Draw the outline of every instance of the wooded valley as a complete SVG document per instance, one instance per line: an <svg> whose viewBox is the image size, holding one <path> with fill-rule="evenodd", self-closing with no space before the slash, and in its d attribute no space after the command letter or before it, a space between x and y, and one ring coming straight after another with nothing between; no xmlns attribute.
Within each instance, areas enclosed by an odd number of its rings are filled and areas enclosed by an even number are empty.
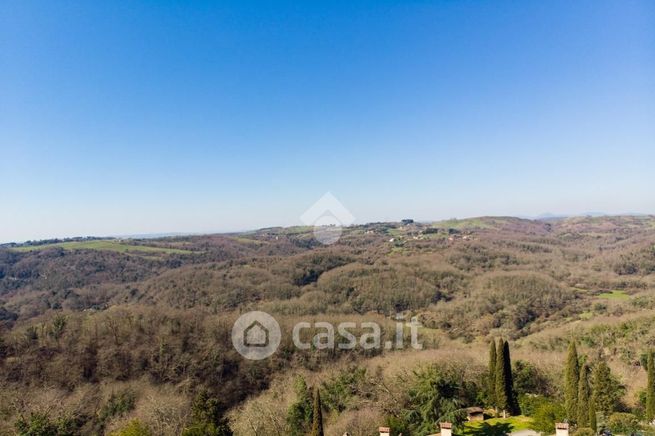
<svg viewBox="0 0 655 436"><path fill-rule="evenodd" d="M316 241L310 227L272 228L245 233L144 239L35 242L0 246L0 434L43 435L93 434L214 435L302 435L311 433L313 392L320 391L323 426L327 435L371 435L383 424L406 436L437 432L439 419L463 423L461 411L473 406L494 409L489 382L489 343L502 339L511 347L512 403L504 407L531 420L531 428L547 430L558 420L581 421L580 434L591 425L571 404L570 344L576 343L576 390L581 372L588 374L582 390L598 413L599 425L644 432L643 423L648 420L647 363L655 341L655 216L623 216L533 220L493 217L426 223L377 223L347 227L338 243L326 247ZM423 350L297 350L288 334L298 321L374 321L383 326L383 339L392 339L397 319L419 321ZM277 353L262 361L247 361L232 348L231 327L240 314L257 309L275 316L285 334ZM463 434L475 431L462 425L456 430Z"/></svg>

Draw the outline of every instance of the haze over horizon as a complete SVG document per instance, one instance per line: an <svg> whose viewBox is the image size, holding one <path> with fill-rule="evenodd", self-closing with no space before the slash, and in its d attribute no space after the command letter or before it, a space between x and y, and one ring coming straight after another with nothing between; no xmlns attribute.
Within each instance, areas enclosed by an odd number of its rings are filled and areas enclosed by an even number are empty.
<svg viewBox="0 0 655 436"><path fill-rule="evenodd" d="M365 2L337 4L172 2L113 4L78 2L59 4L27 0L0 5L0 184L4 187L0 217L0 242L92 235L124 235L178 232L207 233L301 224L300 215L330 190L353 214L357 223L411 218L422 221L491 215L517 216L576 215L598 210L611 215L655 212L655 122L655 4L647 1L611 1L490 3L456 2Z"/></svg>
<svg viewBox="0 0 655 436"><path fill-rule="evenodd" d="M278 228L276 227L288 228L305 225L302 223L286 225L272 225L255 228L233 229L222 230L188 231L149 232L144 233L116 234L75 234L45 237L47 238L4 241L0 241L0 244L18 244L31 241L36 242L43 240L58 239L85 238L152 238L193 235L229 234L234 233L250 232L270 228ZM515 218L527 220L538 220L559 219L593 217L603 217L640 216L644 217L655 216L655 213L639 213L631 212L627 213L609 214L601 212L587 212L578 214L560 214L544 213L537 216L488 215L443 218L431 220L429 219L417 219L407 216L401 219L396 219L388 222L399 222L403 219L408 218L420 223L437 223L442 221L459 220L471 220L479 218ZM354 226L374 223L383 221L353 222Z"/></svg>

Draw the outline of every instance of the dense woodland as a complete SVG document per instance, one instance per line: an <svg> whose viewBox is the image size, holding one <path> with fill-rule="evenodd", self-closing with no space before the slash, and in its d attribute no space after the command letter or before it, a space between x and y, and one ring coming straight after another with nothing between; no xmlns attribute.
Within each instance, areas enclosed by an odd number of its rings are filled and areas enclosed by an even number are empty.
<svg viewBox="0 0 655 436"><path fill-rule="evenodd" d="M510 218L481 218L430 223L377 223L347 228L338 243L326 247L314 240L311 228L271 228L248 233L119 241L64 242L48 241L0 247L0 434L43 435L104 434L127 435L229 435L310 434L319 414L326 435L372 435L383 424L406 436L438 432L437 423L444 418L461 425L465 407L480 406L489 411L530 417L533 428L548 432L557 420L568 420L581 435L609 427L616 433L651 432L645 423L655 418L655 378L651 353L655 346L655 217L582 217L539 221ZM396 318L418 318L424 350L296 350L287 334L275 355L263 361L246 361L232 347L230 336L233 321L242 313L257 308L275 316L288 334L297 321L376 321L383 325L385 338L392 338ZM502 343L512 352L498 385L496 367L503 353ZM507 377L512 381L499 401L497 386L507 386Z"/></svg>

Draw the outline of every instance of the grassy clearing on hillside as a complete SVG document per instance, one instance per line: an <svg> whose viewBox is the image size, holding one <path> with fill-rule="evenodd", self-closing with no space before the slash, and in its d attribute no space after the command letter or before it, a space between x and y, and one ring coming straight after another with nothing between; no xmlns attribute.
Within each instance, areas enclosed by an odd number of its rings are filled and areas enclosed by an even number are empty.
<svg viewBox="0 0 655 436"><path fill-rule="evenodd" d="M295 227L284 228L282 232L284 234L289 235L293 235L304 234L313 232L314 227L312 226L293 226Z"/></svg>
<svg viewBox="0 0 655 436"><path fill-rule="evenodd" d="M451 228L463 230L464 229L478 228L483 229L493 228L493 226L483 218L471 218L467 219L453 219L441 221L433 223L433 227L442 228Z"/></svg>
<svg viewBox="0 0 655 436"><path fill-rule="evenodd" d="M511 432L515 432L521 430L530 429L532 425L532 419L525 416L517 416L504 419L502 418L495 418L482 421L475 421L465 423L462 429L459 433L461 435L474 436L507 434Z"/></svg>
<svg viewBox="0 0 655 436"><path fill-rule="evenodd" d="M600 298L612 300L626 300L630 299L630 295L629 295L624 291L618 290L614 290L612 291L603 293L597 296Z"/></svg>
<svg viewBox="0 0 655 436"><path fill-rule="evenodd" d="M271 244L267 241L255 239L252 239L248 237L242 236L233 237L233 239L237 242L250 245L259 246L269 244Z"/></svg>
<svg viewBox="0 0 655 436"><path fill-rule="evenodd" d="M94 240L90 241L74 241L31 246L24 246L12 248L12 250L26 252L58 247L68 250L77 250L84 249L113 251L122 253L131 252L165 253L168 254L190 254L194 252L188 250L149 246L137 245L133 245L113 240Z"/></svg>

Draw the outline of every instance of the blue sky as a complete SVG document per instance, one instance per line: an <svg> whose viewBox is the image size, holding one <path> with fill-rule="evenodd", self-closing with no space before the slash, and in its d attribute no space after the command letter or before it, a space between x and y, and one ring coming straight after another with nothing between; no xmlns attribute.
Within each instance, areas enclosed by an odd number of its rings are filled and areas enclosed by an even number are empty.
<svg viewBox="0 0 655 436"><path fill-rule="evenodd" d="M0 8L0 241L83 235L229 231L276 225L299 225L302 213L329 190L362 222L411 218L428 220L484 215L531 215L593 211L655 213L655 12L652 1L472 1L194 2L172 1L101 2L77 1L47 2L3 1Z"/></svg>

